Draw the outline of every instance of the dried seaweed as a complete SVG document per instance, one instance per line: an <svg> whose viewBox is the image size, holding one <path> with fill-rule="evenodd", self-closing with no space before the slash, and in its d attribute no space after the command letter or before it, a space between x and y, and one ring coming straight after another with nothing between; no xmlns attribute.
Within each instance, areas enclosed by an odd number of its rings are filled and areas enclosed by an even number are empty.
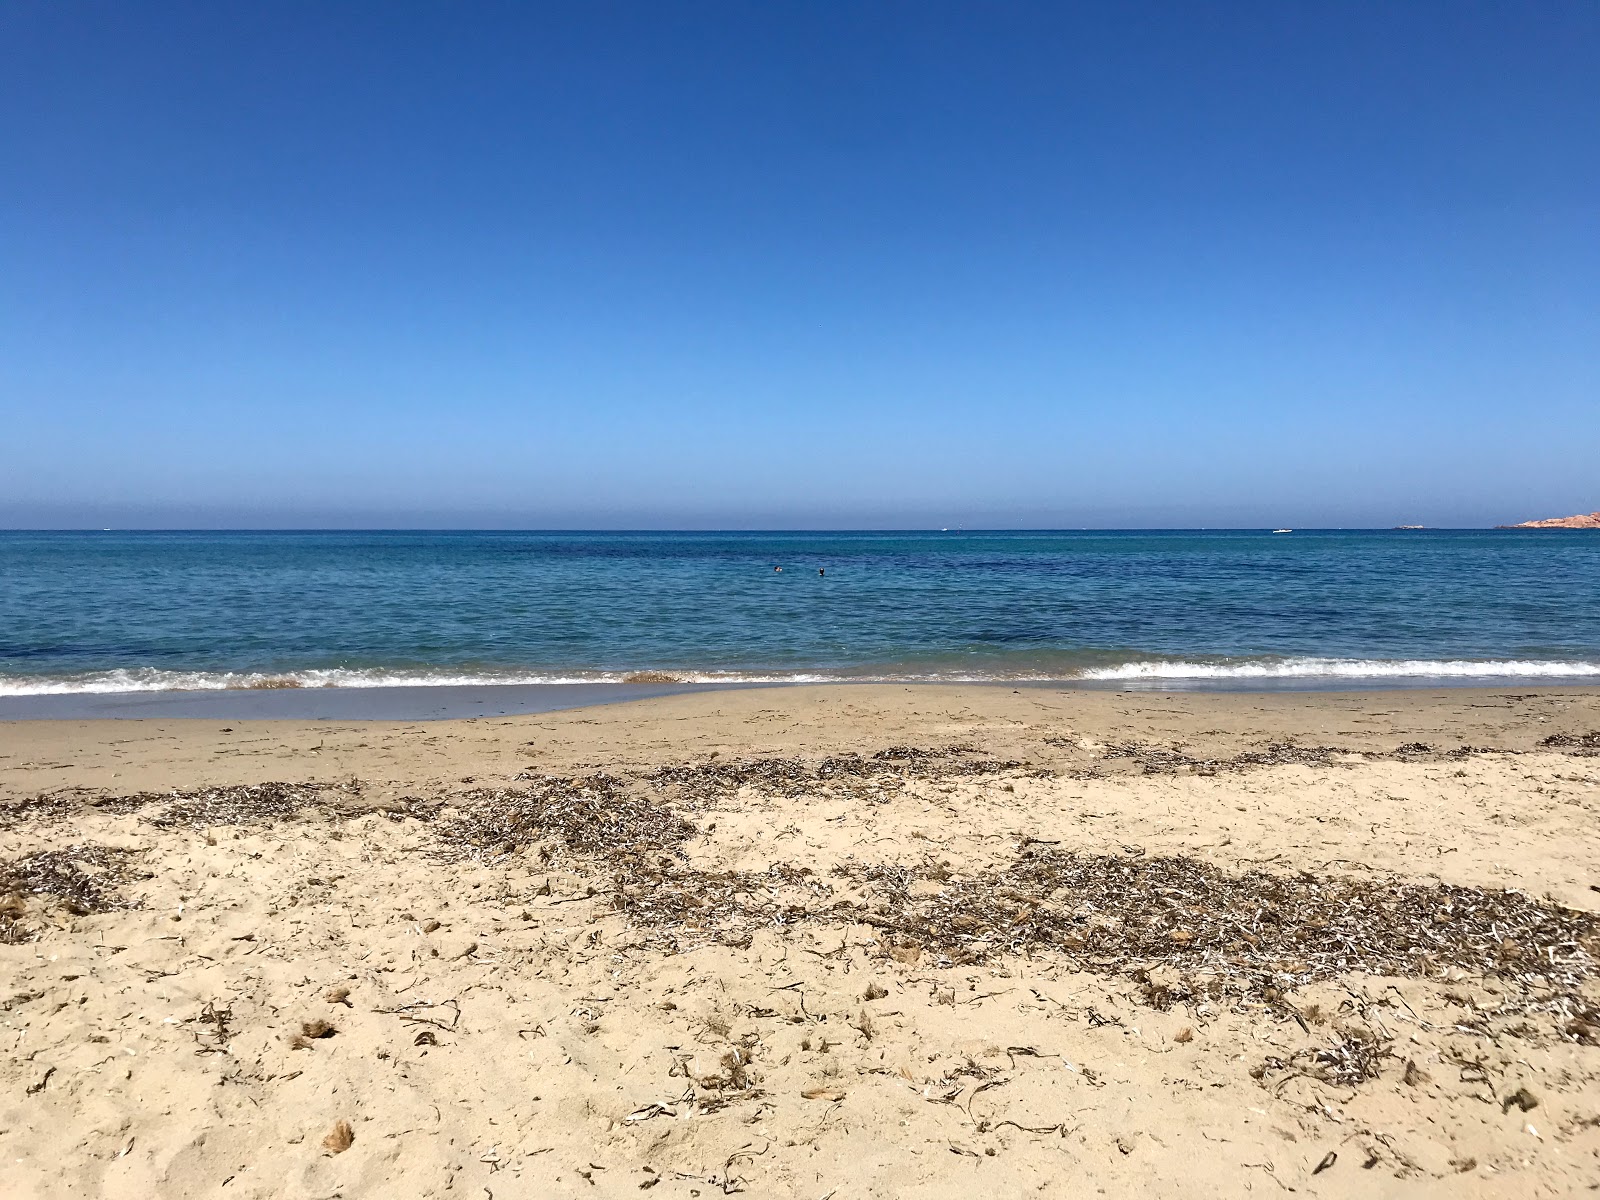
<svg viewBox="0 0 1600 1200"><path fill-rule="evenodd" d="M1012 863L960 876L932 860L918 866L852 863L836 873L858 890L856 899L836 899L831 882L800 866L778 863L764 871L708 871L689 868L680 851L695 829L677 811L610 775L536 777L527 788L479 791L457 798L435 826L445 858L494 858L537 842L602 874L613 907L658 944L710 941L744 943L756 929L859 922L876 927L886 952L907 963L926 953L945 965L984 962L1006 953L1068 953L1083 969L1141 980L1143 1001L1159 1008L1227 995L1275 1002L1296 986L1353 973L1436 978L1453 969L1508 980L1565 1020L1568 1037L1586 1041L1600 1026L1580 989L1595 976L1600 949L1600 917L1510 890L1257 871L1234 875L1191 856L1083 855L1025 840ZM717 760L662 768L641 781L692 802L741 786L794 795L821 785L994 769L995 763L970 758L968 746L929 751L897 746L872 756L840 755L812 766L800 759ZM1233 769L1291 763L1329 763L1340 750L1281 742L1213 764ZM1127 743L1109 750L1161 768L1204 762Z"/></svg>
<svg viewBox="0 0 1600 1200"><path fill-rule="evenodd" d="M1198 757L1176 747L1160 747L1134 741L1107 744L1100 756L1099 763L1128 761L1142 768L1145 774L1193 773L1207 775L1289 765L1323 768L1349 766L1345 756L1359 755L1368 760L1384 760L1410 763L1456 761L1484 754L1508 752L1492 748L1463 745L1446 751L1421 742L1406 743L1387 751L1359 751L1328 746L1303 746L1291 741L1272 742L1259 749L1244 751L1228 757ZM1556 735L1556 739L1546 739L1543 745L1581 755L1587 753L1584 739ZM1046 737L1048 745L1071 746L1068 740ZM1099 772L1093 767L1077 773L1085 777L1098 777ZM1599 739L1600 735L1584 735Z"/></svg>
<svg viewBox="0 0 1600 1200"><path fill-rule="evenodd" d="M158 803L171 797L156 793L140 793L132 795L113 797L96 800L93 805L98 811L110 813L114 815L128 815L139 811L153 803Z"/></svg>
<svg viewBox="0 0 1600 1200"><path fill-rule="evenodd" d="M160 811L143 819L160 828L190 827L195 828L223 825L268 825L296 816L308 807L322 803L331 784L269 782L261 784L215 787L186 792L176 791L166 795L148 794L127 798L147 804L165 802Z"/></svg>
<svg viewBox="0 0 1600 1200"><path fill-rule="evenodd" d="M61 793L46 793L0 805L0 827L15 826L26 820L51 820L63 818L81 807L81 800L72 799Z"/></svg>
<svg viewBox="0 0 1600 1200"><path fill-rule="evenodd" d="M231 1006L221 1007L213 1000L208 1000L199 1014L184 1023L197 1026L190 1030L197 1044L196 1054L226 1053L228 1043L234 1033L233 1027L234 1015Z"/></svg>
<svg viewBox="0 0 1600 1200"><path fill-rule="evenodd" d="M675 788L685 800L721 799L734 794L744 787L750 787L771 795L792 796L802 794L813 784L814 776L804 760L767 758L754 760L707 761L703 763L670 765L644 775L645 781L658 788Z"/></svg>
<svg viewBox="0 0 1600 1200"><path fill-rule="evenodd" d="M1320 767L1339 765L1335 756L1345 753L1337 747L1319 746L1300 746L1291 742L1275 742L1258 751L1247 751L1235 756L1225 764L1229 769L1240 770L1249 767L1296 765Z"/></svg>
<svg viewBox="0 0 1600 1200"><path fill-rule="evenodd" d="M1154 747L1138 742L1108 744L1101 756L1102 761L1131 760L1141 766L1145 774L1172 774L1182 772L1213 774L1224 771L1234 772L1261 767L1291 765L1322 767L1341 765L1335 756L1346 752L1334 747L1320 746L1303 747L1291 742L1273 742L1258 750L1246 751L1228 758L1198 758L1175 748Z"/></svg>
<svg viewBox="0 0 1600 1200"><path fill-rule="evenodd" d="M892 746L876 752L871 756L874 760L900 762L925 762L979 753L977 748L969 744L954 744L941 748L922 748L900 745Z"/></svg>
<svg viewBox="0 0 1600 1200"><path fill-rule="evenodd" d="M0 826L18 825L25 821L59 822L78 816L87 809L121 814L148 802L148 794L134 797L114 798L105 797L96 789L84 787L67 787L6 803L0 803Z"/></svg>
<svg viewBox="0 0 1600 1200"><path fill-rule="evenodd" d="M807 868L778 863L764 872L709 872L676 867L647 867L618 877L613 884L612 905L638 926L667 936L653 939L676 949L684 940L712 940L727 943L745 943L753 932L762 928L782 928L813 920L830 910L831 886Z"/></svg>
<svg viewBox="0 0 1600 1200"><path fill-rule="evenodd" d="M1282 1075L1279 1086L1296 1077L1307 1077L1338 1086L1353 1088L1364 1082L1380 1078L1383 1061L1393 1057L1386 1039L1345 1034L1332 1041L1329 1045L1295 1052L1288 1060L1273 1055L1251 1071L1252 1076L1264 1081L1275 1075Z"/></svg>
<svg viewBox="0 0 1600 1200"><path fill-rule="evenodd" d="M38 851L0 865L0 892L42 898L77 916L132 907L120 894L119 889L131 876L127 863L133 852L123 849L79 843L60 850Z"/></svg>
<svg viewBox="0 0 1600 1200"><path fill-rule="evenodd" d="M1567 1021L1566 1036L1584 1041L1595 1032L1594 1008L1578 998L1581 987L1595 976L1600 946L1600 917L1509 890L1254 871L1234 876L1195 858L1091 855L1054 851L1034 844L1003 868L955 877L933 862L923 866L852 864L840 873L861 890L861 901L835 900L828 882L804 869L781 863L764 872L707 872L645 860L632 870L615 867L613 905L659 942L745 941L755 929L858 921L878 928L885 951L907 962L924 950L945 964L982 963L1005 953L1066 952L1085 970L1142 979L1143 1002L1159 1008L1228 996L1276 1002L1295 986L1354 973L1439 978L1452 969L1507 980ZM1152 977L1159 967L1170 969L1165 980Z"/></svg>
<svg viewBox="0 0 1600 1200"><path fill-rule="evenodd" d="M1571 989L1593 973L1600 940L1600 918L1516 891L1253 871L1237 876L1189 856L1155 857L1084 855L1032 846L1001 871L948 880L936 897L914 897L907 891L915 876L905 867L857 867L852 876L880 889L882 900L864 918L901 938L916 937L955 960L978 959L994 951L1052 947L1069 951L1089 965L1169 964L1251 978L1258 987L1289 986L1354 971L1405 976L1434 976L1451 967Z"/></svg>
<svg viewBox="0 0 1600 1200"><path fill-rule="evenodd" d="M868 756L853 753L824 757L813 766L801 758L740 759L671 765L646 774L643 779L658 789L671 788L686 802L715 803L746 787L767 795L794 798L820 789L853 783L901 785L914 779L930 780L995 774L1025 768L1022 762L978 757L972 746L957 745L931 749L895 745Z"/></svg>
<svg viewBox="0 0 1600 1200"><path fill-rule="evenodd" d="M1600 730L1578 735L1554 734L1543 739L1538 743L1541 749L1560 751L1580 757L1600 756Z"/></svg>
<svg viewBox="0 0 1600 1200"><path fill-rule="evenodd" d="M621 862L674 850L697 830L674 811L628 790L618 778L603 774L579 778L543 776L521 789L483 789L457 797L434 826L443 856L454 859L500 857L551 837L576 854Z"/></svg>
<svg viewBox="0 0 1600 1200"><path fill-rule="evenodd" d="M26 911L26 900L20 893L13 891L0 896L0 945L12 945L24 943L33 939L34 931L21 921Z"/></svg>

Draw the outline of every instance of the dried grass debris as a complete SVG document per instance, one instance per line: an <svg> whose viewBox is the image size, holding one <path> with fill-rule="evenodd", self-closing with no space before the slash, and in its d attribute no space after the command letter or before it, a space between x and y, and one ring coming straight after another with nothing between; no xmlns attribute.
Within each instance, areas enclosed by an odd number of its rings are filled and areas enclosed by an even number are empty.
<svg viewBox="0 0 1600 1200"><path fill-rule="evenodd" d="M84 915L134 907L120 892L120 887L134 877L128 863L134 852L125 849L89 844L76 844L60 850L36 851L0 865L0 894L38 897L57 905L74 915Z"/></svg>
<svg viewBox="0 0 1600 1200"><path fill-rule="evenodd" d="M1365 1082L1381 1077L1383 1062L1393 1056L1387 1039L1346 1035L1334 1039L1329 1045L1297 1051L1287 1059L1274 1055L1266 1058L1249 1072L1253 1078L1280 1089L1296 1078L1308 1078L1341 1087L1354 1088Z"/></svg>
<svg viewBox="0 0 1600 1200"><path fill-rule="evenodd" d="M1203 774L1243 771L1256 768L1292 765L1326 767L1342 765L1338 756L1347 752L1328 746L1302 746L1290 741L1272 742L1259 749L1247 751L1225 758L1197 757L1177 748L1156 747L1134 741L1108 744L1101 753L1101 761L1131 760L1147 774L1174 774L1188 772Z"/></svg>
<svg viewBox="0 0 1600 1200"><path fill-rule="evenodd" d="M812 920L831 911L832 887L808 868L777 864L765 871L701 871L675 865L641 863L637 869L615 877L611 904L634 924L649 933L653 942L675 950L686 942L714 941L734 945L747 944L752 933L763 928L781 929Z"/></svg>
<svg viewBox="0 0 1600 1200"><path fill-rule="evenodd" d="M662 767L643 776L646 782L659 789L673 788L681 800L691 803L717 803L745 788L767 795L792 798L821 789L849 788L851 784L902 786L913 780L932 780L998 774L1027 768L1023 762L982 757L972 745L959 744L935 749L895 745L866 756L853 753L826 756L813 764L798 758L775 758L718 760ZM1034 770L1034 774L1047 776L1051 772Z"/></svg>
<svg viewBox="0 0 1600 1200"><path fill-rule="evenodd" d="M334 1155L342 1153L350 1148L355 1140L352 1128L348 1121L340 1119L334 1125L330 1131L322 1140L322 1145L329 1153Z"/></svg>
<svg viewBox="0 0 1600 1200"><path fill-rule="evenodd" d="M1095 764L1076 773L1084 777L1099 777L1101 767L1108 763L1129 762L1148 774L1170 774L1189 773L1206 775L1292 765L1316 768L1335 768L1350 765L1358 758L1412 763L1458 761L1483 754L1504 753L1493 748L1464 745L1446 751L1421 742L1406 743L1387 751L1359 751L1324 745L1305 746L1292 741L1270 742L1261 747L1228 756L1210 757L1197 756L1180 747L1161 747L1135 741L1106 744ZM1557 735L1552 747L1573 753L1584 755L1583 740ZM1061 739L1044 739L1050 745L1071 745ZM1585 735L1599 739L1600 735Z"/></svg>
<svg viewBox="0 0 1600 1200"><path fill-rule="evenodd" d="M26 915L26 901L21 894L13 891L0 896L0 945L18 945L32 940L36 932L24 923L22 918Z"/></svg>
<svg viewBox="0 0 1600 1200"><path fill-rule="evenodd" d="M492 859L506 856L530 845L552 840L568 851L603 862L617 862L675 852L698 830L673 810L629 790L622 781L608 774L580 777L538 776L525 788L485 789L457 796L433 824L441 854L448 859Z"/></svg>
<svg viewBox="0 0 1600 1200"><path fill-rule="evenodd" d="M67 816L81 807L82 801L62 793L45 793L0 804L0 827L12 827L31 820L58 820Z"/></svg>
<svg viewBox="0 0 1600 1200"><path fill-rule="evenodd" d="M164 795L147 793L125 799L139 802L140 807L161 803L160 811L143 819L158 828L169 829L184 827L196 829L222 825L269 825L298 816L305 809L326 804L330 793L348 794L359 790L359 784L333 785L314 783L275 782L235 785L174 792Z"/></svg>
<svg viewBox="0 0 1600 1200"><path fill-rule="evenodd" d="M1600 756L1600 730L1576 735L1558 733L1542 739L1538 744L1541 749L1558 751L1581 757Z"/></svg>
<svg viewBox="0 0 1600 1200"><path fill-rule="evenodd" d="M1600 950L1600 916L1508 890L1255 871L1235 876L1193 857L1094 855L1065 852L1034 843L1002 870L945 879L938 895L911 895L918 872L905 866L854 866L846 874L874 890L878 902L860 918L899 942L914 938L954 962L979 961L997 952L1023 952L1046 947L1069 951L1089 969L1135 970L1164 964L1242 984L1261 994L1355 971L1410 977L1436 976L1455 968L1570 993L1594 974Z"/></svg>
<svg viewBox="0 0 1600 1200"><path fill-rule="evenodd" d="M701 763L668 765L644 775L645 781L657 788L673 788L685 802L716 801L735 794L746 786L778 797L802 795L812 784L814 777L808 765L801 759L765 759L721 761L714 759Z"/></svg>
<svg viewBox="0 0 1600 1200"><path fill-rule="evenodd" d="M196 1054L226 1053L228 1043L234 1032L233 1026L234 1016L231 1006L221 1007L214 1000L206 1002L199 1015L184 1022L197 1027L191 1030L197 1044Z"/></svg>

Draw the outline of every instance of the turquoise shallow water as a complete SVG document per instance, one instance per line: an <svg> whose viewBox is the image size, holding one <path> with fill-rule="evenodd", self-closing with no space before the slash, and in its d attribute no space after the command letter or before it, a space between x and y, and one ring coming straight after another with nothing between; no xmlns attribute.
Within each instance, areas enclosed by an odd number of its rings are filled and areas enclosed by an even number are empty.
<svg viewBox="0 0 1600 1200"><path fill-rule="evenodd" d="M0 533L0 695L222 688L282 684L360 686L621 680L641 671L691 680L934 679L1075 679L1138 682L1537 679L1549 682L1600 681L1600 534L1578 531L1170 531L1166 532L662 533L357 532Z"/></svg>

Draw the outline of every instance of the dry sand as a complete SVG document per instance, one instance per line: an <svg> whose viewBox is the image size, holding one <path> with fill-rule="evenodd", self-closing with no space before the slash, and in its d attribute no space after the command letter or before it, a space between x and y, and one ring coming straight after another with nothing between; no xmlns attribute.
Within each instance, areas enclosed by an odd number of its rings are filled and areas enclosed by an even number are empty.
<svg viewBox="0 0 1600 1200"><path fill-rule="evenodd" d="M6 1197L751 1196L1465 1196L1573 1196L1600 1184L1600 1019L1594 1012L1600 793L1600 692L1393 692L1364 695L1128 694L997 688L860 686L717 693L526 717L444 723L65 721L0 724L0 858L12 893L0 923L0 1190Z"/></svg>

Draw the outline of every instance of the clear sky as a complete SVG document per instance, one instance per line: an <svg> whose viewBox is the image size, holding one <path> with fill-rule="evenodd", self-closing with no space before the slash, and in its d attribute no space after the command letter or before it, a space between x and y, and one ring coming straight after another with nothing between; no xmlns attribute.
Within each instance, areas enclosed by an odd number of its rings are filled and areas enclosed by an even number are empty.
<svg viewBox="0 0 1600 1200"><path fill-rule="evenodd" d="M89 3L7 0L0 26L0 525L695 527L1486 524L1600 508L1600 4L1592 3L801 3Z"/></svg>

